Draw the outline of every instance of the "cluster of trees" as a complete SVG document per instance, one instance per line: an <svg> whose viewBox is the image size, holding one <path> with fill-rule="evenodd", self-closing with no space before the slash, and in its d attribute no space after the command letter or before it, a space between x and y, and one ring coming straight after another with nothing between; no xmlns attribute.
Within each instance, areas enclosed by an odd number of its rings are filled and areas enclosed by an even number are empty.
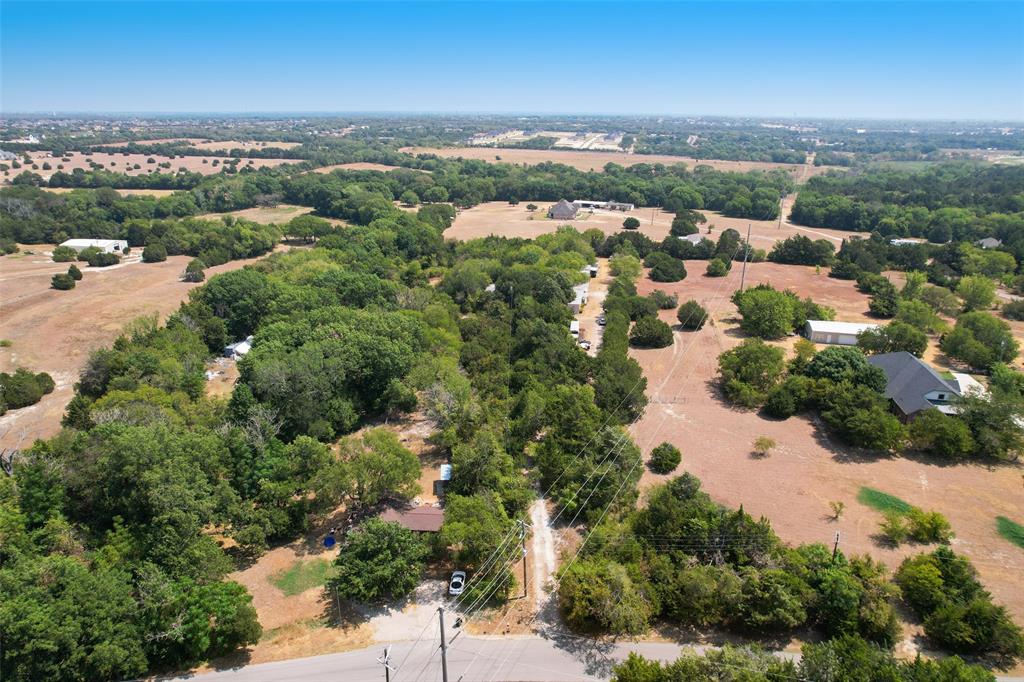
<svg viewBox="0 0 1024 682"><path fill-rule="evenodd" d="M919 170L879 169L869 173L819 176L810 179L793 204L790 220L798 224L846 230L878 232L885 237L926 237L933 243L972 241L990 236L999 237L1017 255L1024 246L1024 234L1021 230L1024 209L1018 189L1024 182L1024 168L989 164L950 163Z"/></svg>
<svg viewBox="0 0 1024 682"><path fill-rule="evenodd" d="M51 376L47 372L34 373L24 368L18 368L12 373L0 372L0 415L4 414L10 409L17 409L38 403L44 395L51 393L55 389L55 384Z"/></svg>
<svg viewBox="0 0 1024 682"><path fill-rule="evenodd" d="M836 312L832 309L815 303L809 298L800 299L798 295L790 290L778 291L769 284L761 284L744 290L738 290L731 296L742 317L741 329L749 335L769 339L777 339L802 330L809 319L818 320L832 320Z"/></svg>

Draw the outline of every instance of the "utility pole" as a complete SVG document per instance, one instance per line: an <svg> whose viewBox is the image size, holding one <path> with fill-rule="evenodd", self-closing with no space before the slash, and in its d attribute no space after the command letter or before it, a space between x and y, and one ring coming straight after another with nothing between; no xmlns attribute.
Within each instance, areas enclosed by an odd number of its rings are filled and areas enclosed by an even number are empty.
<svg viewBox="0 0 1024 682"><path fill-rule="evenodd" d="M444 611L443 607L438 607L440 630L440 642L442 666L442 682L448 682L447 659L447 646L445 638L444 617Z"/></svg>
<svg viewBox="0 0 1024 682"><path fill-rule="evenodd" d="M834 564L837 557L839 541L840 541L840 532L836 530L834 542L834 547L832 555L832 563Z"/></svg>
<svg viewBox="0 0 1024 682"><path fill-rule="evenodd" d="M751 223L748 222L748 228L746 240L746 244L744 246L744 256L741 277L740 291L744 291L745 276L748 257L750 250L750 245Z"/></svg>
<svg viewBox="0 0 1024 682"><path fill-rule="evenodd" d="M390 647L385 647L384 651L383 656L376 660L383 665L385 669L385 676L386 682L390 682L390 673L392 669L390 665L389 651Z"/></svg>

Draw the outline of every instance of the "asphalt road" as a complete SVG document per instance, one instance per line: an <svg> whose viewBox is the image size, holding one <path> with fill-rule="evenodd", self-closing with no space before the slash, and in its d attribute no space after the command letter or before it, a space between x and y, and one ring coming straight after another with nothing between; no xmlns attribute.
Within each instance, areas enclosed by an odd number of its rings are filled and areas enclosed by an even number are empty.
<svg viewBox="0 0 1024 682"><path fill-rule="evenodd" d="M450 644L448 659L448 682L469 681L561 682L608 679L613 662L623 659L631 651L662 660L674 660L682 650L678 645L663 643L632 643L617 645L597 645L575 638L560 642L534 637L510 638L478 638L460 635ZM356 682L384 680L384 667L376 660L383 654L383 645L357 651L255 665L197 675L168 679L201 682L227 681L268 682L306 681L313 682ZM391 644L392 682L432 682L441 679L441 663L436 639L431 642L421 641L414 649L409 642ZM408 659L400 665L408 652Z"/></svg>

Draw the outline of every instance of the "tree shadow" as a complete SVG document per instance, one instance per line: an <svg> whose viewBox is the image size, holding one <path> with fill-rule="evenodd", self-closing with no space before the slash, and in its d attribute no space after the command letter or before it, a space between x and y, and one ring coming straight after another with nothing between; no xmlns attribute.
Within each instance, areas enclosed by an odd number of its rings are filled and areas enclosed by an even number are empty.
<svg viewBox="0 0 1024 682"><path fill-rule="evenodd" d="M567 653L582 664L586 674L604 679L611 678L612 667L617 662L613 656L616 643L614 639L606 638L593 638L573 633L560 626L552 625L537 631L540 637L551 642L554 647Z"/></svg>

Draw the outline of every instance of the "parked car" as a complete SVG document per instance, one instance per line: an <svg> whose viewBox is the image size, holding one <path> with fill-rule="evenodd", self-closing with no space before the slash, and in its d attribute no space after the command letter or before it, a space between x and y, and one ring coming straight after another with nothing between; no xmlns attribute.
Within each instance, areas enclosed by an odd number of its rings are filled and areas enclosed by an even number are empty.
<svg viewBox="0 0 1024 682"><path fill-rule="evenodd" d="M449 586L449 594L453 596L457 596L462 594L464 590L466 575L465 571L454 571L451 576Z"/></svg>
<svg viewBox="0 0 1024 682"><path fill-rule="evenodd" d="M602 314L597 317L597 321L598 325L604 326L606 323L606 319L605 315Z"/></svg>
<svg viewBox="0 0 1024 682"><path fill-rule="evenodd" d="M586 340L583 340L579 342L579 346L584 350L588 350L592 347L590 342Z"/></svg>

